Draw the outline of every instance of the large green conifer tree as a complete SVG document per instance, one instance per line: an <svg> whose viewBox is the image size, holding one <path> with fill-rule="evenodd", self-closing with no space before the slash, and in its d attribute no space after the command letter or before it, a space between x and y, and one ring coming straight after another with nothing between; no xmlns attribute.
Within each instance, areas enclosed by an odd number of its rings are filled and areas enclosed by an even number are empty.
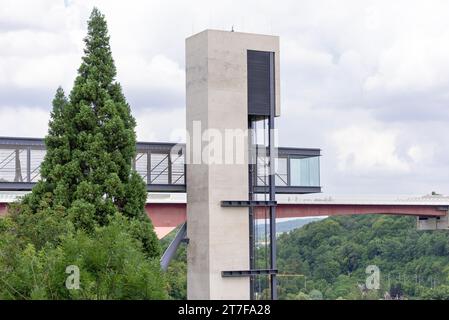
<svg viewBox="0 0 449 320"><path fill-rule="evenodd" d="M159 256L159 246L151 224L144 211L146 199L146 189L143 180L132 168L132 160L136 154L135 121L123 94L119 83L115 81L116 71L110 48L107 26L105 19L98 9L93 9L88 25L88 35L84 40L85 44L84 55L75 83L68 100L60 87L57 91L54 100L48 134L46 138L47 154L41 166L41 174L42 178L26 201L33 210L38 210L43 202L53 208L60 207L66 208L70 218L76 227L91 230L97 225L101 226L108 223L108 218L119 211L126 217L135 220L133 232L142 241L149 256Z"/></svg>
<svg viewBox="0 0 449 320"><path fill-rule="evenodd" d="M116 71L111 52L105 17L95 8L88 22L88 34L85 40L85 53L73 88L68 98L60 87L56 90L48 133L45 139L47 152L41 167L41 179L24 199L10 208L10 215L0 219L0 299L166 299L166 283L159 264L160 247L151 223L144 210L147 193L143 180L132 168L132 161L136 154L135 122L120 86L115 80ZM65 287L66 268L70 265L78 266L81 274L79 289L71 290Z"/></svg>

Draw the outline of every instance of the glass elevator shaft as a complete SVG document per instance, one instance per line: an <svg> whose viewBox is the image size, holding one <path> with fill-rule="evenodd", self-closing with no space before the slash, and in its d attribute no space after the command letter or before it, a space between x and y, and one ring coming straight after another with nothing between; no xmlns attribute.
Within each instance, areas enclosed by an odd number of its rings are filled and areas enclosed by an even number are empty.
<svg viewBox="0 0 449 320"><path fill-rule="evenodd" d="M276 206L271 204L275 201L275 157L273 126L274 117L257 117L249 116L249 150L250 154L249 159L249 201L261 201L267 205L261 206L252 206L249 208L250 262L250 270L264 270L258 275L254 274L250 276L250 291L251 299L277 299L276 260ZM255 187L263 187L264 192L255 192Z"/></svg>

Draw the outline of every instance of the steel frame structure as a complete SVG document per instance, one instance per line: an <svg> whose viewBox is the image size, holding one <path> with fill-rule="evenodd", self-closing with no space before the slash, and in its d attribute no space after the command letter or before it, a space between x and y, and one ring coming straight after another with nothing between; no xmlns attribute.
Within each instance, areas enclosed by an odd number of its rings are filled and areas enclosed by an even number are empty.
<svg viewBox="0 0 449 320"><path fill-rule="evenodd" d="M259 100L253 101L252 108L249 102L248 115L248 127L249 131L248 140L248 153L249 157L248 170L248 201L230 200L225 200L221 201L221 207L248 207L249 227L249 270L238 270L222 271L222 277L249 277L250 281L250 299L255 300L255 284L256 276L269 276L269 281L270 295L272 300L277 300L277 293L276 232L276 184L275 157L276 152L274 135L275 123L275 62L274 52L261 52L262 55L268 54L268 78L269 84L268 101L267 110L262 107L263 103ZM270 255L265 257L268 268L260 269L257 268L255 255L256 249L255 227L256 217L255 207L269 212L269 249ZM261 180L258 172L259 162L259 151L264 154L262 158L265 174ZM257 125L261 120L264 124L262 134L264 142L261 146L258 140ZM286 148L283 153L289 163L288 159L295 152L290 149L291 155ZM288 165L287 174L287 184L290 184L290 168ZM257 198L258 192L266 197L263 201ZM264 183L260 189L259 179ZM313 150L309 148L308 153L313 154ZM264 138L268 137L268 143ZM255 78L254 82L260 80ZM266 128L265 123L269 124ZM255 68L261 68L260 65ZM257 105L261 102L261 106Z"/></svg>
<svg viewBox="0 0 449 320"><path fill-rule="evenodd" d="M185 153L185 144L151 142L138 142L136 145L137 155L132 165L146 181L148 192L173 192L185 193L186 189L184 157ZM0 137L0 191L30 191L39 178L39 167L41 159L34 156L35 151L45 151L45 144L43 138ZM278 148L277 153L279 158L286 159L288 165L291 159L297 158L318 157L322 154L320 149L288 148ZM291 185L290 178L292 174L290 166L286 165L287 185L276 186L276 193L292 193L301 194L321 192L321 186L303 186ZM254 184L254 193L266 193L270 190L268 184L264 185ZM21 156L21 161L17 161L17 150L21 151L25 156ZM24 179L15 179L14 175L19 172ZM153 161L153 156L159 157ZM5 156L1 157L1 150Z"/></svg>

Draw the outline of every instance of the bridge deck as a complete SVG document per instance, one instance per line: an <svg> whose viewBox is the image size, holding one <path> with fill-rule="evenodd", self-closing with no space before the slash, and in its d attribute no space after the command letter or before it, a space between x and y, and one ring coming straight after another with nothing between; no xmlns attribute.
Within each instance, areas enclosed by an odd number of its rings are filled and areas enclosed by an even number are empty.
<svg viewBox="0 0 449 320"><path fill-rule="evenodd" d="M442 217L447 214L449 207L449 197L434 196L424 197L388 199L362 199L350 198L342 200L329 198L321 199L306 199L301 195L278 195L277 218L291 218L317 216L354 215L374 214L401 215L421 217ZM149 193L147 199L146 210L155 227L157 233L159 237L163 237L178 226L186 221L186 195L181 193ZM7 209L7 204L14 201L19 197L28 192L6 192L4 191L0 193L0 215L4 214ZM262 219L265 217L263 210L259 210L256 214L257 218Z"/></svg>
<svg viewBox="0 0 449 320"><path fill-rule="evenodd" d="M354 200L316 199L301 199L285 197L280 196L276 210L277 218L292 218L318 216L357 215L375 214L396 215L400 215L420 217L442 217L447 214L449 207L449 197L430 197L408 198L392 200ZM178 226L186 221L186 208L185 199L181 196L172 197L156 195L150 195L150 199L146 206L146 210L154 225L159 237L164 236ZM257 218L262 219L265 217L263 209L257 209L256 214Z"/></svg>

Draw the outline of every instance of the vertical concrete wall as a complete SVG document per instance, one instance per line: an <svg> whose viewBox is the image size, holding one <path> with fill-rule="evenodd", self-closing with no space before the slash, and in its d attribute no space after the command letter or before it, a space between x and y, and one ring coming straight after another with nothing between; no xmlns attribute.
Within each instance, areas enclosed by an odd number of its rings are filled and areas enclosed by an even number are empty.
<svg viewBox="0 0 449 320"><path fill-rule="evenodd" d="M445 216L439 217L440 218L433 217L429 217L426 219L420 220L419 216L418 218L417 216L417 230L419 231L432 230L449 230L449 211L448 211Z"/></svg>
<svg viewBox="0 0 449 320"><path fill-rule="evenodd" d="M247 50L275 51L276 61L276 97L277 115L279 112L279 37L213 30L207 30L186 39L186 104L187 128L189 135L187 139L187 207L188 237L190 241L188 247L188 299L249 299L249 278L222 278L221 272L231 270L249 270L249 228L247 208L222 208L219 202L223 200L248 200L248 186L247 139L244 143L245 160L241 164L217 164L197 163L205 160L207 141L199 148L198 126L201 125L201 132L212 129L225 136L225 129L237 129L246 130L248 126L247 103Z"/></svg>

